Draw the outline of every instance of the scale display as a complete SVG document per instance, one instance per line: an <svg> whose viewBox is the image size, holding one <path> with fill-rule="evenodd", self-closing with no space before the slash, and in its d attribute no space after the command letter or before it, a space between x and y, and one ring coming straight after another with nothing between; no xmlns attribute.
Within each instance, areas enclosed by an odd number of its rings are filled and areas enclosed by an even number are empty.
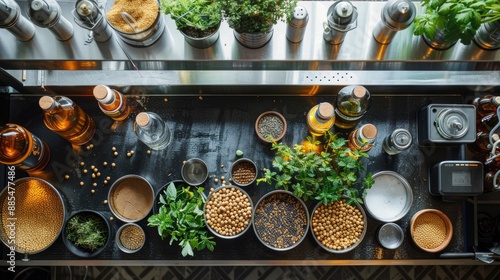
<svg viewBox="0 0 500 280"><path fill-rule="evenodd" d="M444 161L432 166L429 173L429 192L434 195L453 196L469 196L481 194L483 191L483 164L478 161Z"/></svg>

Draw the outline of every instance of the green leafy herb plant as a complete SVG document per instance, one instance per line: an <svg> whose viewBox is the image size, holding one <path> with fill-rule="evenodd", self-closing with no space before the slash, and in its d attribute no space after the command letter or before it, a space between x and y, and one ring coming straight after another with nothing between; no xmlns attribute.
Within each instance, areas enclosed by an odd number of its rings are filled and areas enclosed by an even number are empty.
<svg viewBox="0 0 500 280"><path fill-rule="evenodd" d="M469 45L474 37L481 24L488 22L492 22L500 19L500 0L422 0L421 4L424 9L424 13L416 16L414 34L417 35L424 35L430 39L434 38L438 30L442 30L445 42L452 43L460 40L465 45Z"/></svg>
<svg viewBox="0 0 500 280"><path fill-rule="evenodd" d="M224 18L228 21L229 26L240 33L244 33L269 32L276 23L280 20L287 22L291 19L293 12L298 0L221 0Z"/></svg>
<svg viewBox="0 0 500 280"><path fill-rule="evenodd" d="M177 29L189 36L195 38L201 38L206 37L214 33L219 28L222 18L221 4L219 0L161 0L161 12L170 16L175 21Z"/></svg>
<svg viewBox="0 0 500 280"><path fill-rule="evenodd" d="M207 232L203 217L204 213L203 208L205 201L202 195L204 189L199 187L194 191L191 190L192 186L185 186L181 184L177 186L172 182L167 187L163 194L159 196L159 202L161 205L159 209L159 213L153 215L148 218L148 226L153 227L157 227L158 232L162 239L170 236L170 246L175 240L182 249L182 256L194 256L193 250L202 250L206 248L213 252L215 244L212 237L207 236Z"/></svg>
<svg viewBox="0 0 500 280"><path fill-rule="evenodd" d="M106 223L102 218L94 214L86 213L79 213L70 218L68 221L65 229L68 240L78 247L91 252L95 251L104 246L107 240L108 231Z"/></svg>
<svg viewBox="0 0 500 280"><path fill-rule="evenodd" d="M370 173L366 172L361 158L368 158L368 153L349 149L347 140L339 137L331 132L326 132L322 141L314 140L312 136L307 137L307 141L290 147L282 143L273 142L272 147L276 155L272 164L275 171L266 168L264 177L257 179L257 184L265 182L272 185L276 188L291 189L295 195L306 200L312 198L326 204L337 201L346 196L348 204L355 202L363 203L361 198L365 195L365 190L370 188L374 182Z"/></svg>

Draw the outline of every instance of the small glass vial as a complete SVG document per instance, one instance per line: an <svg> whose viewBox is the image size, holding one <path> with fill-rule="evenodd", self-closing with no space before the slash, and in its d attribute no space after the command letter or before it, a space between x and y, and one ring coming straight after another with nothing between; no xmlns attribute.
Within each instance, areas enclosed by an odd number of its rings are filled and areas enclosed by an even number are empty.
<svg viewBox="0 0 500 280"><path fill-rule="evenodd" d="M365 124L359 128L349 133L348 140L349 140L348 144L351 150L369 151L373 147L377 134L377 128L372 124Z"/></svg>
<svg viewBox="0 0 500 280"><path fill-rule="evenodd" d="M396 129L390 134L386 136L383 142L383 149L387 154L391 155L395 155L400 153L407 149L411 146L412 142L412 135L408 130L404 129Z"/></svg>
<svg viewBox="0 0 500 280"><path fill-rule="evenodd" d="M322 102L310 109L307 115L307 125L310 133L314 136L323 136L325 132L329 131L333 127L335 120L334 108L333 105L327 102Z"/></svg>
<svg viewBox="0 0 500 280"><path fill-rule="evenodd" d="M493 114L497 112L497 109L500 104L500 96L486 95L487 96L479 97L475 98L472 103L476 108L476 114L480 117L484 117L490 114Z"/></svg>
<svg viewBox="0 0 500 280"><path fill-rule="evenodd" d="M4 126L0 127L0 162L6 165L10 165L15 166L28 172L42 170L47 164L50 158L50 151L48 145L43 141L31 133L25 128L16 124L8 123Z"/></svg>
<svg viewBox="0 0 500 280"><path fill-rule="evenodd" d="M96 126L94 120L69 98L62 96L57 96L53 97L47 96L42 96L39 101L39 105L43 111L43 117L45 125L51 130L64 138L74 145L81 145L85 144L91 140L96 130Z"/></svg>
<svg viewBox="0 0 500 280"><path fill-rule="evenodd" d="M130 107L128 106L126 98L119 92L104 85L99 85L93 88L93 93L98 102L101 111L113 119L117 121L121 121L127 118L130 113Z"/></svg>
<svg viewBox="0 0 500 280"><path fill-rule="evenodd" d="M355 127L359 122L362 117L368 110L371 106L371 96L369 92L365 87L359 85L357 86L347 86L341 89L338 94L336 101L335 118L335 126L342 129L351 129Z"/></svg>
<svg viewBox="0 0 500 280"><path fill-rule="evenodd" d="M154 150L160 150L166 148L170 144L171 138L171 134L169 129L166 123L162 120L160 116L155 113L151 112L143 112L136 115L136 120L134 126L134 130L139 140L145 144L149 147Z"/></svg>

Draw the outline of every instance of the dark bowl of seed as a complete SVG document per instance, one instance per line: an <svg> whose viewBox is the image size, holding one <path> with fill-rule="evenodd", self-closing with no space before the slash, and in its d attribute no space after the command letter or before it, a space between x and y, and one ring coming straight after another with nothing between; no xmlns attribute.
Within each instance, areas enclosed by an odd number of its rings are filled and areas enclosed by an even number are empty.
<svg viewBox="0 0 500 280"><path fill-rule="evenodd" d="M145 233L143 229L138 225L134 223L126 223L119 228L116 235L116 243L119 249L126 253L134 253L140 250L143 246L145 242Z"/></svg>
<svg viewBox="0 0 500 280"><path fill-rule="evenodd" d="M237 160L232 164L231 169L231 175L233 183L239 186L248 186L256 180L257 176L257 167L255 163L251 160L247 158L242 158Z"/></svg>
<svg viewBox="0 0 500 280"><path fill-rule="evenodd" d="M284 251L289 250L299 245L305 238L308 230L309 218L309 213L306 206L303 201L292 194L291 192L283 190L275 190L267 194L260 199L256 205L252 220L254 230L258 239L268 248L278 251Z"/></svg>
<svg viewBox="0 0 500 280"><path fill-rule="evenodd" d="M286 132L287 128L287 123L284 117L279 113L275 111L267 111L259 115L255 123L255 129L256 133L260 140L266 143L278 142L283 138Z"/></svg>

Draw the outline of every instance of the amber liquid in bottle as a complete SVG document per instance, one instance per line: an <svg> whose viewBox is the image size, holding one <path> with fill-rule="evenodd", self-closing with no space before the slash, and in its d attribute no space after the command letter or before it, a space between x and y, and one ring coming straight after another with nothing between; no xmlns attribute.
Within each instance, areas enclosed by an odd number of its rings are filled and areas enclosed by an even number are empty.
<svg viewBox="0 0 500 280"><path fill-rule="evenodd" d="M480 117L484 117L490 114L496 113L497 109L500 104L500 96L486 95L486 96L475 98L472 103L476 108L476 114Z"/></svg>
<svg viewBox="0 0 500 280"><path fill-rule="evenodd" d="M131 110L127 103L126 98L119 92L104 85L98 85L93 89L93 93L98 102L101 111L116 121L120 121L126 119L129 115Z"/></svg>
<svg viewBox="0 0 500 280"><path fill-rule="evenodd" d="M95 123L92 118L83 111L78 105L74 104L72 100L63 96L55 96L54 98L47 96L43 96L39 101L40 107L44 110L43 115L44 122L47 127L67 140L74 145L83 145L91 140L96 130Z"/></svg>
<svg viewBox="0 0 500 280"><path fill-rule="evenodd" d="M372 124L366 124L361 127L349 133L348 140L348 145L351 150L368 151L373 147L376 137L378 132L376 127Z"/></svg>
<svg viewBox="0 0 500 280"><path fill-rule="evenodd" d="M0 128L0 162L7 165L12 165L29 172L42 170L47 164L50 158L50 151L48 145L23 127L15 124L9 123Z"/></svg>
<svg viewBox="0 0 500 280"><path fill-rule="evenodd" d="M309 132L314 136L323 136L325 132L329 131L333 126L335 122L334 108L333 105L327 102L323 102L311 108L306 117L307 119L307 124Z"/></svg>

